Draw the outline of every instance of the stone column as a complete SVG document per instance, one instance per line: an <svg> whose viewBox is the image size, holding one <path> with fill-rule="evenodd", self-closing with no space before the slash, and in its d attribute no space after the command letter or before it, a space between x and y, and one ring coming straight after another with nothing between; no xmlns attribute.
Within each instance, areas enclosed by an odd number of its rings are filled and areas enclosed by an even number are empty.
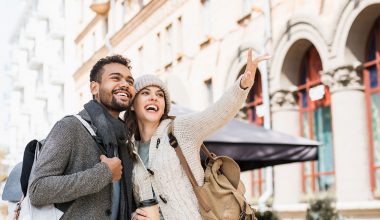
<svg viewBox="0 0 380 220"><path fill-rule="evenodd" d="M335 175L336 197L339 202L363 201L372 198L372 194L370 189L369 160L368 149L369 147L364 88L362 85L358 72L353 66L348 65L339 67L330 71L321 73L321 79L323 83L329 86L331 95L331 105L334 155Z"/></svg>
<svg viewBox="0 0 380 220"><path fill-rule="evenodd" d="M300 132L299 123L299 118L298 105L296 99L295 93L291 91L286 91L282 90L274 93L271 99L272 119L272 126L273 130L279 131L287 134L299 136ZM295 204L299 202L302 193L301 170L300 163L295 163L291 164L274 166L274 206L282 205Z"/></svg>

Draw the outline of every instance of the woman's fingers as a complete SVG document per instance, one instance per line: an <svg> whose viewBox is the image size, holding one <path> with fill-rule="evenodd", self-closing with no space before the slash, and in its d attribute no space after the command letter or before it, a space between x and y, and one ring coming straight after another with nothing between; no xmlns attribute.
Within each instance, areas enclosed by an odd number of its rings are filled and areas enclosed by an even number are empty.
<svg viewBox="0 0 380 220"><path fill-rule="evenodd" d="M259 56L253 60L252 59L252 51L251 47L248 51L247 63L246 68L246 72L248 71L252 71L250 72L255 73L256 70L259 63L263 61L268 60L272 57L268 54L261 55Z"/></svg>
<svg viewBox="0 0 380 220"><path fill-rule="evenodd" d="M263 54L265 55L262 55L258 57L254 60L254 64L256 65L261 62L265 60L268 60L272 57L268 54Z"/></svg>
<svg viewBox="0 0 380 220"><path fill-rule="evenodd" d="M247 70L252 68L253 64L252 59L252 50L251 47L248 51L247 64L246 68Z"/></svg>
<svg viewBox="0 0 380 220"><path fill-rule="evenodd" d="M257 68L259 63L263 61L268 60L272 57L271 56L267 54L261 55L256 58L253 61L252 58L252 49L249 49L248 51L248 55L246 69L241 81L241 88L246 88L251 86L252 85L253 85L256 72Z"/></svg>

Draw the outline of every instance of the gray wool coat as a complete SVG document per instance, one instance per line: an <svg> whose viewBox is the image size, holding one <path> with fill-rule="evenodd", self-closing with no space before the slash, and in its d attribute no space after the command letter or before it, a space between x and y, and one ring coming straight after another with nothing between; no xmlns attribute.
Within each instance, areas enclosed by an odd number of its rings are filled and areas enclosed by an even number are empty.
<svg viewBox="0 0 380 220"><path fill-rule="evenodd" d="M32 205L39 206L55 203L62 203L74 201L69 208L64 214L61 219L111 219L112 179L112 174L105 163L100 162L100 158L101 152L94 140L86 129L76 117L65 117L56 123L47 138L37 161L32 170L29 182L28 192ZM125 205L126 197L122 188L120 203L119 219L130 219L130 216L126 214ZM91 121L87 112L84 110L79 113L85 121Z"/></svg>

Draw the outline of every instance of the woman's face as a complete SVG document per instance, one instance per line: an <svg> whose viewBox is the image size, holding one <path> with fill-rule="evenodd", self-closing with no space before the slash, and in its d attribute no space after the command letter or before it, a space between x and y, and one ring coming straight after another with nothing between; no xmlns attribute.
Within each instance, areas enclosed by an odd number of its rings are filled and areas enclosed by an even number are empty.
<svg viewBox="0 0 380 220"><path fill-rule="evenodd" d="M133 107L137 117L138 121L155 122L159 122L164 113L165 107L165 98L164 93L159 87L153 86L149 86L144 88L136 95L136 96L133 102Z"/></svg>

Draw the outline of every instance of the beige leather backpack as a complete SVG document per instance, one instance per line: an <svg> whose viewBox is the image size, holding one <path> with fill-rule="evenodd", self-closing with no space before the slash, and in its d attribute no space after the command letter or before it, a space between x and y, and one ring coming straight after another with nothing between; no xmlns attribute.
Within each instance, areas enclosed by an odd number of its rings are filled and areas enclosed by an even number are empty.
<svg viewBox="0 0 380 220"><path fill-rule="evenodd" d="M201 149L206 156L208 161L206 166L204 184L203 186L198 186L191 170L173 133L173 126L172 122L169 126L168 134L171 146L174 148L179 159L182 167L186 173L191 183L198 201L201 215L203 220L256 220L254 213L254 211L247 202L244 196L245 188L243 184L240 180L240 168L236 162L232 158L225 156L217 156L210 153L203 143Z"/></svg>

